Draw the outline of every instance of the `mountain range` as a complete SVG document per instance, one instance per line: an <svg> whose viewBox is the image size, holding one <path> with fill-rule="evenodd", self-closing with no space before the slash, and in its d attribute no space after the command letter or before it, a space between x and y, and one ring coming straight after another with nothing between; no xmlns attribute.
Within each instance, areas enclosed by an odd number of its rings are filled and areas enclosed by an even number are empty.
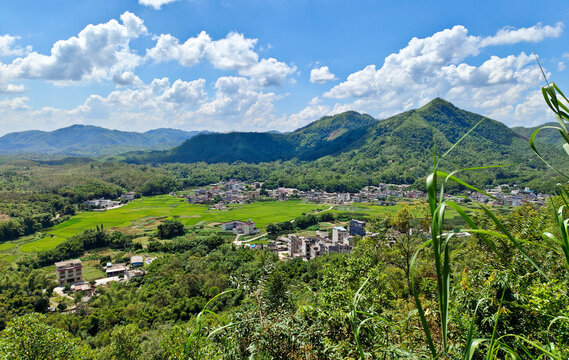
<svg viewBox="0 0 569 360"><path fill-rule="evenodd" d="M519 127L516 131L497 121L463 110L440 98L436 98L421 108L408 111L380 121L368 115L351 111L332 116L327 116L291 133L266 133L244 132L201 134L184 141L181 145L165 151L126 153L128 163L147 163L182 162L188 163L204 161L210 163L239 161L253 163L295 159L311 161L334 158L340 161L360 161L387 164L414 163L432 158L434 140L440 154L448 149L481 120L483 120L453 152L453 159L462 159L457 163L476 164L483 158L487 164L502 161L524 163L536 159L528 145L528 129ZM549 140L544 151L555 154Z"/></svg>
<svg viewBox="0 0 569 360"><path fill-rule="evenodd" d="M132 150L154 150L167 149L179 145L184 141L200 133L199 131L186 132L181 130L165 128L151 130L143 133L112 130L90 125L74 125L49 132L35 130L29 131L10 133L0 137L0 154L8 154L23 153L81 156L96 156L116 154Z"/></svg>
<svg viewBox="0 0 569 360"><path fill-rule="evenodd" d="M497 121L463 110L440 98L436 98L422 107L381 120L352 111L324 117L290 133L268 132L233 132L229 133L189 132L171 129L159 129L141 133L125 132L92 126L76 125L50 132L32 131L8 134L0 138L0 153L20 152L69 155L96 156L122 153L117 159L139 164L176 162L187 163L203 162L212 163L232 163L236 162L253 163L302 160L310 162L312 168L332 168L358 169L381 173L383 178L391 176L398 181L420 177L431 167L435 146L438 154L442 154L479 122L478 126L453 151L452 156L440 157L439 161L453 169L458 168L500 164L518 164L512 168L498 171L506 177L514 173L534 172L544 166L529 148L528 139L534 129L519 127L512 129ZM544 131L537 140L542 142L541 151L556 164L561 161L554 132L549 133Z"/></svg>

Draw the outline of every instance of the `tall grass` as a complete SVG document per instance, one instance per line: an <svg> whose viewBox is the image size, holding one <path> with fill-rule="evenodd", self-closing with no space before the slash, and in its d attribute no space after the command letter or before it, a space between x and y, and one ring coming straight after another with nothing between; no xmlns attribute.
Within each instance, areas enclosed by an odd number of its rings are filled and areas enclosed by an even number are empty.
<svg viewBox="0 0 569 360"><path fill-rule="evenodd" d="M500 256L492 239L496 237L508 240L518 250L543 278L547 280L547 275L521 245L521 241L515 238L492 211L482 204L476 204L499 231L483 229L457 204L444 198L445 186L451 181L492 198L489 194L467 183L456 176L458 173L489 168L485 167L463 169L450 173L446 173L438 169L438 160L435 148L433 164L433 172L427 176L426 181L429 209L431 217L431 237L413 256L411 264L411 275L414 299L425 338L432 359L449 359L449 318L451 265L450 260L450 245L456 232L465 231L478 234L482 240L496 255ZM474 338L474 320L480 302L485 300L480 300L473 316L462 354L462 358L466 360L472 359L478 351L480 356L485 350L484 359L508 358L513 359L537 358L562 359L553 343L543 345L516 334L497 336L496 330L500 319L501 301L495 321L494 328L491 338ZM434 341L435 337L429 325L421 301L420 293L415 285L417 261L419 254L430 249L430 258L433 262L437 281L437 297L439 326L437 330L439 342ZM556 127L548 126L535 130L530 139L530 147L546 164L565 177L569 178L563 171L555 168L545 160L536 147L535 138L542 128L553 128L558 130L565 142L563 148L569 155L569 133L565 121L569 119L569 107L561 102L560 97L568 104L568 99L555 84L551 83L542 88L544 98L549 107L554 111L560 126ZM559 237L547 232L542 236L554 250L564 257L567 266L569 269L569 218L564 217L564 210L568 207L569 194L565 188L560 186L559 194L564 204L556 209L553 201L551 202L560 234ZM454 209L464 220L468 227L457 231L449 232L444 231L445 215L448 209ZM447 156L465 137L479 125L478 123L442 156ZM507 344L511 340L516 340L517 349ZM534 358L535 353L541 354Z"/></svg>

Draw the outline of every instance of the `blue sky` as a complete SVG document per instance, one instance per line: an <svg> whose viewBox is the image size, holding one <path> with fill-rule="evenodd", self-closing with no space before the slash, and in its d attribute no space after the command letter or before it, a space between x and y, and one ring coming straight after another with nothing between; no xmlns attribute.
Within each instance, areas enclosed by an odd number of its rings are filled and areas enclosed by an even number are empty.
<svg viewBox="0 0 569 360"><path fill-rule="evenodd" d="M569 18L569 2L551 1L540 7L536 1L414 1L256 0L246 1L162 0L32 1L3 2L0 13L0 134L31 129L51 130L77 123L97 125L115 129L141 131L162 127L170 127L188 130L239 131L292 130L326 115L353 109L382 118L423 105L438 95L460 107L492 117L509 125L535 125L551 120L538 91L543 81L534 60L538 55L549 77L562 87L568 80L569 51L565 19Z"/></svg>

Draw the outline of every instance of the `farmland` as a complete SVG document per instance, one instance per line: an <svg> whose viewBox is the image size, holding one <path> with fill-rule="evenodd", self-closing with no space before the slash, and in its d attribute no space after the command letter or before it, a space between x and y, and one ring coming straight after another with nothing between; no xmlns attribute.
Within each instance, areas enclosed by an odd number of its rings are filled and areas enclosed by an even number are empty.
<svg viewBox="0 0 569 360"><path fill-rule="evenodd" d="M177 218L187 226L213 226L226 221L251 219L262 232L267 224L290 220L300 215L324 211L332 211L336 213L344 213L349 212L375 215L384 212L394 212L399 209L399 205L389 207L365 204L345 206L331 206L327 204L317 204L294 200L279 202L274 201L253 203L244 205L231 205L225 210L214 210L206 205L196 205L187 203L184 199L167 195L140 198L120 208L99 212L83 212L74 216L69 220L44 231L44 237L28 237L4 243L0 249L0 254L14 254L19 251L24 253L44 251L54 248L66 239L87 229L91 229L102 225L107 229L119 229L123 232L141 236L152 235L157 225L169 218Z"/></svg>

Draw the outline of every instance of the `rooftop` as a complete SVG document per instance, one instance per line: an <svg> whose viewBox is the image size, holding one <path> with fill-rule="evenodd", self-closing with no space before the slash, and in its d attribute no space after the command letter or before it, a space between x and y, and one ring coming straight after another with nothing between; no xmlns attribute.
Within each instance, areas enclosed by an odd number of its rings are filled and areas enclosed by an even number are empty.
<svg viewBox="0 0 569 360"><path fill-rule="evenodd" d="M73 259L75 260L69 260L65 261L57 262L55 264L56 267L73 266L78 264L82 264L81 260L77 259Z"/></svg>

